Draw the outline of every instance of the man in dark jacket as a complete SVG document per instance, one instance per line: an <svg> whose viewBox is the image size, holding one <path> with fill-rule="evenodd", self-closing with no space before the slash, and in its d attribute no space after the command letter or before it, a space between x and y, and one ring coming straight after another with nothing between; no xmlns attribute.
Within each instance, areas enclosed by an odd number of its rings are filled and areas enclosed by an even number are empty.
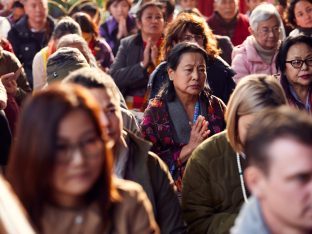
<svg viewBox="0 0 312 234"><path fill-rule="evenodd" d="M261 113L253 123L248 130L245 145L245 152L247 157L248 165L244 172L245 181L253 195L244 206L235 222L235 226L231 230L231 234L247 234L251 233L256 234L283 233L312 234L312 125L312 119L307 113L285 106L276 109L270 110Z"/></svg>
<svg viewBox="0 0 312 234"><path fill-rule="evenodd" d="M177 196L174 191L173 181L166 165L158 156L150 151L151 143L144 140L127 130L123 129L123 125L120 107L120 96L112 79L103 79L100 73L90 72L90 69L80 69L72 73L63 82L78 83L88 88L100 104L104 113L102 123L107 131L107 134L114 143L113 149L115 162L114 169L115 175L120 178L131 180L138 183L142 186L151 202L156 220L160 228L162 234L176 234L185 233L185 228L182 220L180 207Z"/></svg>
<svg viewBox="0 0 312 234"><path fill-rule="evenodd" d="M47 0L25 0L24 2L25 14L11 29L8 34L8 39L12 45L14 52L20 61L24 66L27 77L31 87L33 86L32 71L32 62L35 55L41 49L46 46L51 36L52 32L54 28L54 23L52 19L48 17L48 9Z"/></svg>

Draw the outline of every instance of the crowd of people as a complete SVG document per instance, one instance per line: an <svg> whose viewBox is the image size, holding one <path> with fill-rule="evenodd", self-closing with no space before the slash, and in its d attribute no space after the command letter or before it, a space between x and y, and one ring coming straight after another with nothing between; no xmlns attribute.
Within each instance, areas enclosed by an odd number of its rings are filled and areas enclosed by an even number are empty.
<svg viewBox="0 0 312 234"><path fill-rule="evenodd" d="M269 1L259 0L246 0L249 11L241 13L238 0L214 0L213 12L210 16L201 14L196 0L105 0L105 11L92 1L87 1L75 7L71 14L65 16L53 15L47 0L7 0L1 2L0 23L0 233L87 234L111 233L212 234L266 234L287 233L312 234L312 0Z"/></svg>

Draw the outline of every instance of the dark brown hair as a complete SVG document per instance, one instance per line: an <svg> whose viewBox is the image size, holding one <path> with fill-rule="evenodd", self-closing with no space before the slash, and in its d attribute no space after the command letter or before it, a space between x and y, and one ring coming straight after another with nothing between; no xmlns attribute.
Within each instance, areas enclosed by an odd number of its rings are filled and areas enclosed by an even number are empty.
<svg viewBox="0 0 312 234"><path fill-rule="evenodd" d="M295 7L298 2L302 1L306 1L312 4L312 0L291 0L287 11L287 19L288 23L290 23L293 27L297 27L298 26L296 22L295 11Z"/></svg>
<svg viewBox="0 0 312 234"><path fill-rule="evenodd" d="M151 7L158 7L162 12L163 17L166 21L165 16L165 15L163 11L164 6L161 2L153 1L149 1L151 2L147 2L141 5L139 9L136 14L136 18L139 23L142 19L143 12L148 8Z"/></svg>
<svg viewBox="0 0 312 234"><path fill-rule="evenodd" d="M217 47L217 41L211 30L208 26L205 20L201 17L193 13L180 13L170 24L169 23L165 32L165 36L161 48L161 60L166 60L168 54L175 44L180 43L185 32L188 31L193 34L197 35L201 35L204 37L203 46L207 52L209 56L214 57L219 55L220 51Z"/></svg>
<svg viewBox="0 0 312 234"><path fill-rule="evenodd" d="M111 202L118 198L118 194L113 185L111 177L112 169L112 156L109 149L106 146L106 140L100 122L100 107L87 90L80 86L71 84L54 84L46 89L34 94L34 96L27 100L25 104L19 120L17 131L16 140L13 145L8 166L7 177L13 188L28 212L33 226L40 232L42 232L41 219L44 205L48 202L55 202L51 196L53 172L56 164L56 142L59 125L63 118L72 111L79 109L85 111L94 125L96 132L103 140L105 147L103 165L101 174L91 190L86 195L86 202L96 201L101 208L102 213L103 223L108 220L108 210Z"/></svg>
<svg viewBox="0 0 312 234"><path fill-rule="evenodd" d="M99 36L98 35L98 29L96 25L92 20L90 16L86 13L82 12L76 12L72 17L80 26L82 32L86 33L90 33L95 37Z"/></svg>
<svg viewBox="0 0 312 234"><path fill-rule="evenodd" d="M106 3L106 10L109 10L109 7L115 2L120 3L118 2L126 1L128 3L129 7L129 10L132 4L132 1L130 0L108 0Z"/></svg>

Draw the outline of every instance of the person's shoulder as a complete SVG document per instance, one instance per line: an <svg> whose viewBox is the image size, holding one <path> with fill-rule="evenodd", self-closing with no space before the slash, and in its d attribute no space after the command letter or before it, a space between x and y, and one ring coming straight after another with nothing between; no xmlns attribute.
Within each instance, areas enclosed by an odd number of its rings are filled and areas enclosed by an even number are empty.
<svg viewBox="0 0 312 234"><path fill-rule="evenodd" d="M245 15L241 13L239 13L238 17L238 21L237 23L238 27L241 32L248 33L248 35L250 34L249 29L250 24L249 23L249 18Z"/></svg>
<svg viewBox="0 0 312 234"><path fill-rule="evenodd" d="M115 177L113 179L113 183L118 192L120 197L123 202L127 201L132 202L130 201L135 202L136 200L140 200L142 199L141 196L146 197L146 196L143 189L141 185L137 183L132 181L119 179Z"/></svg>
<svg viewBox="0 0 312 234"><path fill-rule="evenodd" d="M13 25L11 29L11 30L24 31L29 30L28 24L27 21L28 19L26 15L24 15L19 21L14 24Z"/></svg>
<svg viewBox="0 0 312 234"><path fill-rule="evenodd" d="M215 35L216 38L219 44L220 42L223 43L221 42L225 43L232 44L231 40L229 36L221 35Z"/></svg>
<svg viewBox="0 0 312 234"><path fill-rule="evenodd" d="M207 70L207 74L208 76L212 74L221 75L221 74L226 76L231 77L235 74L235 72L229 64L219 56L217 56L217 57L213 59L210 65L208 65ZM224 77L220 77L221 80ZM228 75L225 75L226 74Z"/></svg>
<svg viewBox="0 0 312 234"><path fill-rule="evenodd" d="M130 35L122 39L121 38L121 43L124 44L129 44L137 41L139 36L138 34L134 34Z"/></svg>
<svg viewBox="0 0 312 234"><path fill-rule="evenodd" d="M250 37L247 37L243 42L243 43L234 47L232 53L232 59L236 56L240 54L244 55L247 54L247 49L251 47L250 42Z"/></svg>
<svg viewBox="0 0 312 234"><path fill-rule="evenodd" d="M249 20L248 16L244 15L246 14L239 13L238 18L243 22L249 24Z"/></svg>
<svg viewBox="0 0 312 234"><path fill-rule="evenodd" d="M222 131L222 132L216 134L212 136L207 139L196 148L192 155L191 159L193 160L202 161L202 160L206 161L210 161L215 159L216 158L220 158L224 156L223 152L227 151L230 146L226 136L226 131Z"/></svg>

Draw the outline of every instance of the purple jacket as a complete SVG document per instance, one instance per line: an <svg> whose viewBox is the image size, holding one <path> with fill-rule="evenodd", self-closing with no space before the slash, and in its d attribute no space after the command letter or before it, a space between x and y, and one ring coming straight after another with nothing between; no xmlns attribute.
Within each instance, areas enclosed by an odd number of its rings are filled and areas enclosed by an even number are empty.
<svg viewBox="0 0 312 234"><path fill-rule="evenodd" d="M248 36L244 42L241 45L234 47L232 54L232 69L237 73L233 78L236 83L243 77L250 74L266 74L271 75L276 74L276 70L275 65L276 54L275 54L271 63L269 64L263 61L256 49L253 43L253 36Z"/></svg>
<svg viewBox="0 0 312 234"><path fill-rule="evenodd" d="M111 16L100 26L99 31L99 33L101 37L105 38L106 42L108 43L112 50L114 55L118 54L117 53L120 42L121 41L117 39L118 27L118 22ZM127 18L127 27L129 35L134 33L135 31L136 33L136 22L134 17L130 14L129 14Z"/></svg>

